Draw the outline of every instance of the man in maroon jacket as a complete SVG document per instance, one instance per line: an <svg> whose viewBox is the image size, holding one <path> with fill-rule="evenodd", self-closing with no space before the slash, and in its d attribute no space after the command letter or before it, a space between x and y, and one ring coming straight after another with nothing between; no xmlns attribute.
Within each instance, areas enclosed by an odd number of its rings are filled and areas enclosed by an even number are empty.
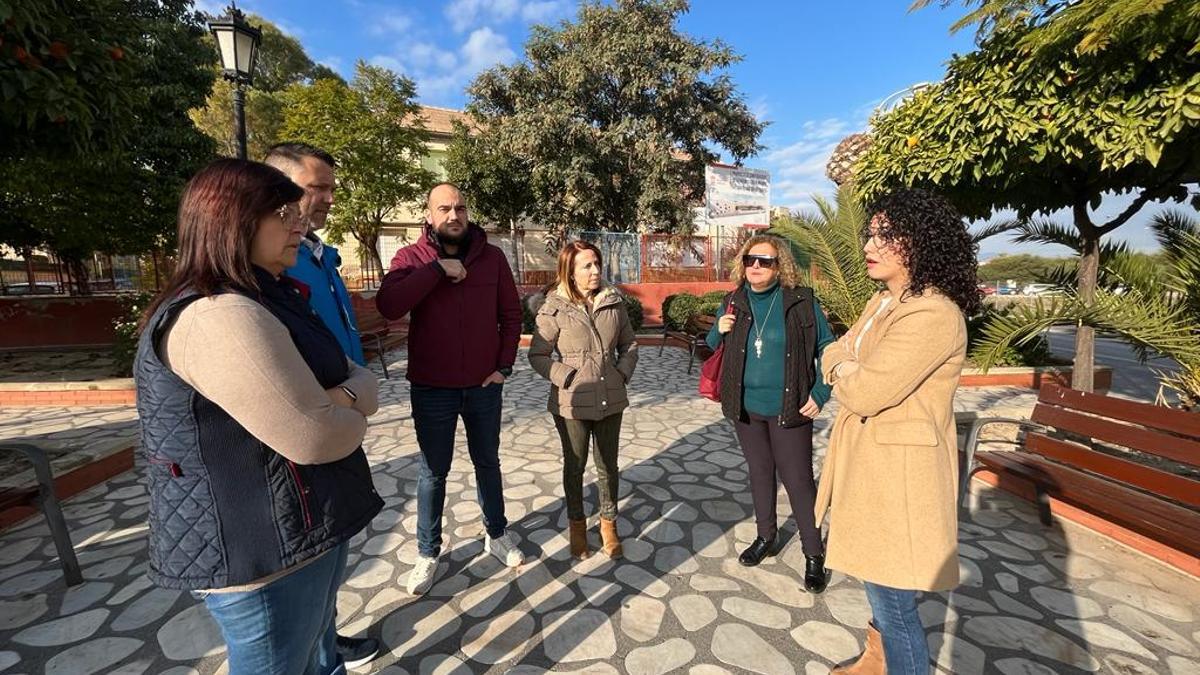
<svg viewBox="0 0 1200 675"><path fill-rule="evenodd" d="M511 270L500 248L487 243L485 231L469 222L466 202L456 186L442 182L429 191L425 213L427 221L420 240L396 252L375 300L382 316L394 320L411 313L408 347L408 369L413 417L422 458L418 481L418 558L406 586L411 594L425 593L435 580L442 541L441 533L446 478L451 466L458 417L462 416L475 472L478 496L486 528L485 549L511 568L521 564L523 556L507 533L499 455L500 426L503 385L515 361L522 321L520 301Z"/></svg>

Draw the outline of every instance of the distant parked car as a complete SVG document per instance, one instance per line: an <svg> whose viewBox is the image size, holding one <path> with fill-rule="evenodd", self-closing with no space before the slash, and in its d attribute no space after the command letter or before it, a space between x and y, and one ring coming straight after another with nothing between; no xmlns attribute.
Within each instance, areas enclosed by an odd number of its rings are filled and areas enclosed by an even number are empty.
<svg viewBox="0 0 1200 675"><path fill-rule="evenodd" d="M1017 287L1013 286L997 286L997 295L1016 295L1018 291Z"/></svg>
<svg viewBox="0 0 1200 675"><path fill-rule="evenodd" d="M978 285L979 290L984 296L992 295L997 293L997 288L996 286L984 283Z"/></svg>
<svg viewBox="0 0 1200 675"><path fill-rule="evenodd" d="M30 295L57 294L61 293L61 289L56 282L37 282L31 287L29 283L25 282L8 284L7 283L2 292L6 295Z"/></svg>
<svg viewBox="0 0 1200 675"><path fill-rule="evenodd" d="M1036 296L1058 294L1062 291L1055 284L1039 283L1032 283L1027 285L1022 290L1020 294L1030 296Z"/></svg>

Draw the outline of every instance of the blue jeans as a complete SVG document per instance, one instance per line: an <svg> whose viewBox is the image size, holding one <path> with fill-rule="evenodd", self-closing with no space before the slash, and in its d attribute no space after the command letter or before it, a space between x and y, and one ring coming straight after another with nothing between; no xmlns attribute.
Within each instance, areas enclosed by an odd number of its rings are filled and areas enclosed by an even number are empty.
<svg viewBox="0 0 1200 675"><path fill-rule="evenodd" d="M419 554L426 557L435 557L440 554L442 539L442 520L445 501L445 485L454 454L458 417L462 417L467 435L468 451L474 466L478 498L488 535L493 538L502 535L507 527L499 456L500 430L503 384L461 389L432 387L414 384L410 395L416 434L421 456L418 478L418 516L417 537Z"/></svg>
<svg viewBox="0 0 1200 675"><path fill-rule="evenodd" d="M875 625L882 635L887 671L890 675L927 675L930 671L930 657L925 632L917 610L917 591L900 589L864 582Z"/></svg>
<svg viewBox="0 0 1200 675"><path fill-rule="evenodd" d="M254 591L207 594L203 600L219 626L227 645L230 675L345 675L345 667L335 645L335 614L337 590L344 576L348 552L348 543L342 543L316 560Z"/></svg>

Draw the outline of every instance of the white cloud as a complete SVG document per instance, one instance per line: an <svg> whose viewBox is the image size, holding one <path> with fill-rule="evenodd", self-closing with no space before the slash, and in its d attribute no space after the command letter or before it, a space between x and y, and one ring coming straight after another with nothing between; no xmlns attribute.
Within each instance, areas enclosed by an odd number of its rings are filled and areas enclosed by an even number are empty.
<svg viewBox="0 0 1200 675"><path fill-rule="evenodd" d="M219 0L196 0L194 3L194 8L199 11L211 16L217 17L225 15L225 11L229 3L224 3Z"/></svg>
<svg viewBox="0 0 1200 675"><path fill-rule="evenodd" d="M416 80L419 99L427 102L454 101L470 81L481 72L497 64L512 61L517 56L505 36L488 27L473 30L457 50L448 51L429 43L406 44L401 50L392 54L378 55L370 59L371 63L386 67Z"/></svg>
<svg viewBox="0 0 1200 675"><path fill-rule="evenodd" d="M371 35L378 36L393 34L406 35L413 26L413 22L412 18L405 14L393 11L389 11L373 18L368 30Z"/></svg>
<svg viewBox="0 0 1200 675"><path fill-rule="evenodd" d="M525 4L521 10L521 18L528 22L545 22L568 15L571 10L571 3L566 0L535 0Z"/></svg>
<svg viewBox="0 0 1200 675"><path fill-rule="evenodd" d="M772 204L795 209L812 208L812 194L832 197L836 186L824 175L827 162L838 142L847 135L857 130L865 128L865 115L857 119L830 118L804 121L789 134L788 138L777 143L767 141L768 150L762 157L764 167L770 171L772 176ZM772 127L773 135L780 135L780 130Z"/></svg>
<svg viewBox="0 0 1200 675"><path fill-rule="evenodd" d="M500 21L506 21L517 15L521 9L520 0L453 0L445 8L444 13L456 32L462 32L479 23L491 20Z"/></svg>
<svg viewBox="0 0 1200 675"><path fill-rule="evenodd" d="M463 69L475 73L490 67L498 63L509 61L515 58L516 54L509 46L506 37L497 33L490 28L485 27L473 31L466 42L460 50L463 58Z"/></svg>

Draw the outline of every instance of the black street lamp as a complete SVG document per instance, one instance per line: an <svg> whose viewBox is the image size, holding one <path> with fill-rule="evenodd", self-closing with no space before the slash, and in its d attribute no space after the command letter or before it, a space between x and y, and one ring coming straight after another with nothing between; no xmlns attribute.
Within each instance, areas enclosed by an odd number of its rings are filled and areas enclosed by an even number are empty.
<svg viewBox="0 0 1200 675"><path fill-rule="evenodd" d="M234 107L237 129L238 155L239 159L246 159L247 154L243 86L252 86L253 71L256 63L258 49L261 39L261 31L251 26L246 22L244 13L231 2L227 10L227 16L209 22L209 28L217 42L221 56L223 77L235 83L234 98Z"/></svg>

